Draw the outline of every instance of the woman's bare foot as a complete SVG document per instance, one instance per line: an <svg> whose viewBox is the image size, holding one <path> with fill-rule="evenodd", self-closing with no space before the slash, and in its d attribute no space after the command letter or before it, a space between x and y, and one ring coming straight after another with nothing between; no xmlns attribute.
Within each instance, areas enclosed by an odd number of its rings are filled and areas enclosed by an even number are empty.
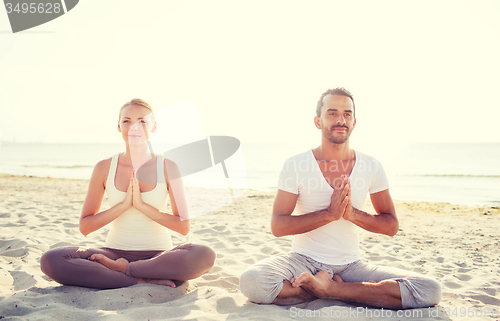
<svg viewBox="0 0 500 321"><path fill-rule="evenodd" d="M122 258L118 258L117 260L113 260L109 258L102 254L94 254L88 258L89 260L97 262L113 270L118 271L125 273L126 273L126 268L129 263L126 259Z"/></svg>
<svg viewBox="0 0 500 321"><path fill-rule="evenodd" d="M174 288L176 287L175 283L171 280L153 279L148 279L140 278L138 281L138 283L146 283L157 284L172 287L170 288Z"/></svg>

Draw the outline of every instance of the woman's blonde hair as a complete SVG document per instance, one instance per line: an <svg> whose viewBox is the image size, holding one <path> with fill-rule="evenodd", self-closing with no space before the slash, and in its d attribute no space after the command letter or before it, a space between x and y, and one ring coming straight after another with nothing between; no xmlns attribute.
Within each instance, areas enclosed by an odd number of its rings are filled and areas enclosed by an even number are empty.
<svg viewBox="0 0 500 321"><path fill-rule="evenodd" d="M126 103L120 108L119 117L120 119L121 117L121 113L124 108L129 106L132 105L136 105L144 107L151 111L151 113L154 120L154 113L153 109L148 103L143 100L138 98L135 98Z"/></svg>

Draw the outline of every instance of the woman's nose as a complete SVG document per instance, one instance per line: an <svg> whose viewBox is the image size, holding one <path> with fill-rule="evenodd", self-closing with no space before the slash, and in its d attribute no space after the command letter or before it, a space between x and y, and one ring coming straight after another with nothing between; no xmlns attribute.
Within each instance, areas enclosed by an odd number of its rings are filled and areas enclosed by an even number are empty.
<svg viewBox="0 0 500 321"><path fill-rule="evenodd" d="M137 131L138 130L140 125L139 126L139 122L134 122L136 123L133 123L130 129L131 130Z"/></svg>

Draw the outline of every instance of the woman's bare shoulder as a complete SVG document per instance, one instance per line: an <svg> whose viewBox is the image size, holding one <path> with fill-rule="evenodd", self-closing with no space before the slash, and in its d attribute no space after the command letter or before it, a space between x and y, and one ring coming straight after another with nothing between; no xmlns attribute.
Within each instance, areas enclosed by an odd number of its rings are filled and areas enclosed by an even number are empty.
<svg viewBox="0 0 500 321"><path fill-rule="evenodd" d="M95 165L94 170L92 176L96 178L101 179L107 178L111 162L112 158L108 158L100 161Z"/></svg>
<svg viewBox="0 0 500 321"><path fill-rule="evenodd" d="M98 162L95 166L95 168L100 170L105 168L108 169L111 163L112 157L105 159Z"/></svg>
<svg viewBox="0 0 500 321"><path fill-rule="evenodd" d="M168 182L169 179L173 179L178 178L182 175L180 175L180 170L177 164L173 161L167 158L164 158L164 165L165 175Z"/></svg>
<svg viewBox="0 0 500 321"><path fill-rule="evenodd" d="M178 167L177 164L173 161L165 157L164 158L164 162L165 166L172 167Z"/></svg>

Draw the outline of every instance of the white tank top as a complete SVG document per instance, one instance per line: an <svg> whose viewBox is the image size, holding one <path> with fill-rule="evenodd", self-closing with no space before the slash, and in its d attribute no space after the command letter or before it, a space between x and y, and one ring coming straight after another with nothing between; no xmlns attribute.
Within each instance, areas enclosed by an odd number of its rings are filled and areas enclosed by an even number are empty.
<svg viewBox="0 0 500 321"><path fill-rule="evenodd" d="M169 250L173 247L169 229L159 224L148 217L134 207L131 207L112 222L105 243L105 247L123 250ZM164 176L164 160L162 155L157 155L157 182L154 189L147 192L141 193L142 200L146 203L156 208L161 211L165 211L168 193ZM112 158L106 184L106 193L111 207L119 203L125 199L126 193L117 189L115 185L115 178L119 154L115 154Z"/></svg>

